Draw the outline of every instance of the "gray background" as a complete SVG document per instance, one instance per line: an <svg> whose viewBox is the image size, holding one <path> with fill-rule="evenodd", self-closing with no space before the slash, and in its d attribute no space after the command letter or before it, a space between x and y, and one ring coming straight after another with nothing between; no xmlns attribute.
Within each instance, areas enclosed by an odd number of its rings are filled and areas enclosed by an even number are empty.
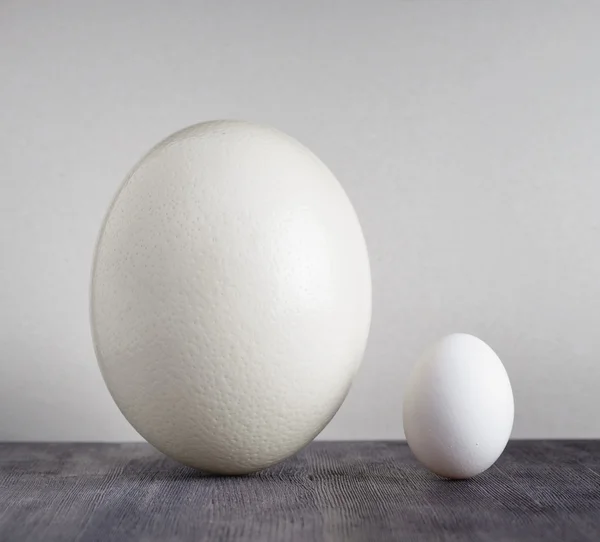
<svg viewBox="0 0 600 542"><path fill-rule="evenodd" d="M600 309L600 2L532 1L349 2L45 1L0 1L0 440L128 440L138 438L110 400L94 360L88 322L88 280L94 242L105 210L125 173L149 147L171 132L197 121L219 118L240 118L272 124L303 141L333 169L356 206L370 249L374 287L374 316L368 351L351 395L322 438L402 438L401 394L412 364L425 346L447 332L460 331L477 334L497 351L511 376L516 402L515 437L600 437L599 395Z"/></svg>

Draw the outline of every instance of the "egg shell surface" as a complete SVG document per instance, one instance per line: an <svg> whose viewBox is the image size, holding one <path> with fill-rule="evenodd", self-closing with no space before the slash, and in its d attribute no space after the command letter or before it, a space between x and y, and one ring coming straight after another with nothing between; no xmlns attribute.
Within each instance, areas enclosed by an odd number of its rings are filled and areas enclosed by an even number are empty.
<svg viewBox="0 0 600 542"><path fill-rule="evenodd" d="M91 322L96 355L108 389L123 414L140 434L162 452L186 464L207 471L228 474L248 473L272 465L301 449L321 431L341 406L363 357L371 320L371 280L366 244L357 216L343 188L324 164L296 140L272 128L240 121L215 121L195 125L174 134L153 148L131 171L109 209L97 243L91 282Z"/></svg>
<svg viewBox="0 0 600 542"><path fill-rule="evenodd" d="M458 333L447 336L426 351L417 363L406 387L403 410L404 431L410 448L420 462L436 474L450 478L470 478L488 469L498 458L506 446L512 430L514 415L514 405L512 389L506 370L495 352L483 341L471 335Z"/></svg>

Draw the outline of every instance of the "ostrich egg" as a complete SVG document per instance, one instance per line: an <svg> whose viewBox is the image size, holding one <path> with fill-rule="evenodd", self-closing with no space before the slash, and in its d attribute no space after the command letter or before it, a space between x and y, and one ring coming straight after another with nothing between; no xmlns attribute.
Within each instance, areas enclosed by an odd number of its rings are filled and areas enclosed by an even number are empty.
<svg viewBox="0 0 600 542"><path fill-rule="evenodd" d="M341 186L325 164L296 140L272 128L240 121L217 121L198 124L175 133L150 150L125 179L106 216L96 247L91 284L91 323L96 354L107 387L124 416L143 437L162 452L183 463L207 471L228 474L246 473L267 467L297 452L322 430L342 404L361 361L367 341L371 315L371 278L366 245L355 211Z"/></svg>

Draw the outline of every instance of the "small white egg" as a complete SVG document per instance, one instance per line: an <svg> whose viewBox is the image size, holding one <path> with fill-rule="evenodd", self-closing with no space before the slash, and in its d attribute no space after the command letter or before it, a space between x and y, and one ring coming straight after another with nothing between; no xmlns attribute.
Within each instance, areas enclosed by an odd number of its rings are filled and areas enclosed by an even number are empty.
<svg viewBox="0 0 600 542"><path fill-rule="evenodd" d="M450 334L426 351L414 368L405 393L403 413L404 430L409 447L419 461L436 474L448 478L463 479L478 475L493 465L505 448L511 433L514 419L514 403L511 385L505 369L501 361L492 349L480 339L468 334Z"/></svg>

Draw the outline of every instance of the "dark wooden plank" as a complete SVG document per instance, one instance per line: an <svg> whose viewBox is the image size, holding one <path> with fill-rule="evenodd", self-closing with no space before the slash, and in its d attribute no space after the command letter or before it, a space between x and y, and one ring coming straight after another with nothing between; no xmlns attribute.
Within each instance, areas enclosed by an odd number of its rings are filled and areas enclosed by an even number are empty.
<svg viewBox="0 0 600 542"><path fill-rule="evenodd" d="M145 444L0 444L0 540L161 541L172 540L273 541L352 540L383 541L390 540L555 541L600 541L600 441L513 441L493 469L470 481L444 481L420 467L403 442L362 442L314 443L295 457L261 473L240 477L209 476L175 463Z"/></svg>

